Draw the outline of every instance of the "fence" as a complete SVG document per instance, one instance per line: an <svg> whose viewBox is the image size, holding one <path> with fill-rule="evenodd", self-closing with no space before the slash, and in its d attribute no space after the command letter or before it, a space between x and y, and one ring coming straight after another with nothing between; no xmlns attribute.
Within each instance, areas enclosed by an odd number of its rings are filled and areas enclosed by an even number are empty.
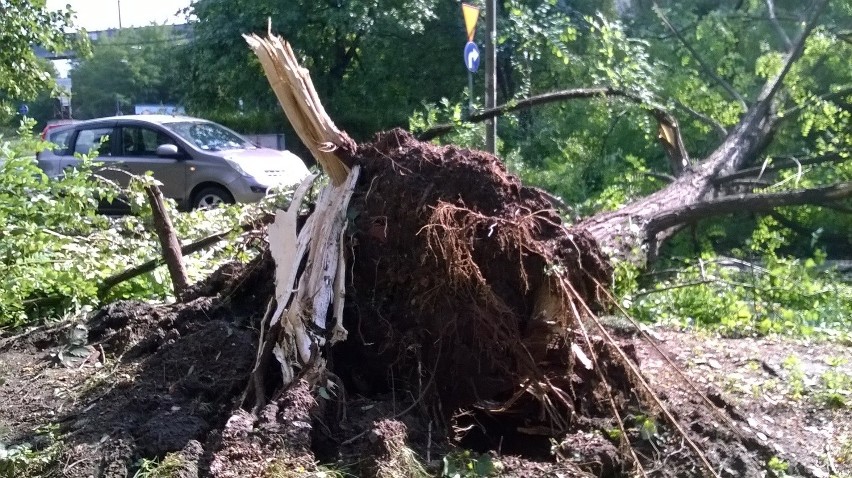
<svg viewBox="0 0 852 478"><path fill-rule="evenodd" d="M286 148L285 134L247 134L243 136L259 146L279 150L285 150Z"/></svg>

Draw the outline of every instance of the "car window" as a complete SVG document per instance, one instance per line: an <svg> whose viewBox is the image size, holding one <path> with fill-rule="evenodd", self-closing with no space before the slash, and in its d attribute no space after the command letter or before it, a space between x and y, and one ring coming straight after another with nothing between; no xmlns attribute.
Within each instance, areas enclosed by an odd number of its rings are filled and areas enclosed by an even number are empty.
<svg viewBox="0 0 852 478"><path fill-rule="evenodd" d="M156 153L157 147L163 144L174 144L174 141L166 135L162 133L149 128L141 127L122 127L122 156L134 156L155 157Z"/></svg>
<svg viewBox="0 0 852 478"><path fill-rule="evenodd" d="M99 156L111 156L111 147L110 136L113 132L113 128L94 128L92 129L81 129L78 134L75 142L74 149L75 154L90 154L90 151L96 151Z"/></svg>
<svg viewBox="0 0 852 478"><path fill-rule="evenodd" d="M182 122L165 123L163 126L202 150L209 151L218 151L240 149L253 149L257 148L253 144L227 128L211 122L198 122L186 121Z"/></svg>
<svg viewBox="0 0 852 478"><path fill-rule="evenodd" d="M69 146L69 141L74 128L68 128L49 134L49 142L55 145L54 150L54 154L59 155L63 155L68 154Z"/></svg>

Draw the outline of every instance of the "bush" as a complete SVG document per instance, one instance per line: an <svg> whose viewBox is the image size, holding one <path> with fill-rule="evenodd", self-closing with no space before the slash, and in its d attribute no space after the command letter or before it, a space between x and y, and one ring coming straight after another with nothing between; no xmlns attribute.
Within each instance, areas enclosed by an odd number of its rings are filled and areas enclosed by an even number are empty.
<svg viewBox="0 0 852 478"><path fill-rule="evenodd" d="M159 256L159 244L153 230L151 216L140 185L127 192L92 176L93 158L81 157L83 165L52 181L37 166L34 153L49 146L29 134L29 124L24 124L15 138L0 141L0 262L3 272L0 282L0 328L16 328L34 321L60 317L68 313L97 305L103 300L125 298L167 300L173 291L165 267L115 286L106 297L98 297L99 284L106 278L129 267ZM226 207L215 210L177 214L175 204L169 202L173 220L180 238L193 241L211 234L233 229L257 209L258 205ZM224 241L205 252L185 259L190 280L200 280L225 260L245 258L252 252ZM97 213L99 199L114 199L120 192L130 197L136 214L112 218Z"/></svg>
<svg viewBox="0 0 852 478"><path fill-rule="evenodd" d="M729 258L707 255L703 259L683 261L681 267L648 288L624 294L635 316L643 321L671 324L682 327L710 328L729 336L748 336L774 334L848 339L852 333L852 285L844 282L836 273L821 266L822 255L817 252L813 258L803 260L789 257L777 257L773 252L765 252L756 264L733 257Z"/></svg>

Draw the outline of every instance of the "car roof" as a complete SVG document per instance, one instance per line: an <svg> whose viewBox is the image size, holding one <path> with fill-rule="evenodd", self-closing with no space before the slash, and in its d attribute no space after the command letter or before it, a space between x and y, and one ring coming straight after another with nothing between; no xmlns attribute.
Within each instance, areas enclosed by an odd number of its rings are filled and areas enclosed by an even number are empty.
<svg viewBox="0 0 852 478"><path fill-rule="evenodd" d="M76 123L72 126L79 127L89 125L96 125L102 123L108 123L117 122L122 123L151 124L155 124L159 125L177 122L209 122L206 120L189 116L177 115L153 114L145 114L141 115L125 115L106 117L87 120Z"/></svg>

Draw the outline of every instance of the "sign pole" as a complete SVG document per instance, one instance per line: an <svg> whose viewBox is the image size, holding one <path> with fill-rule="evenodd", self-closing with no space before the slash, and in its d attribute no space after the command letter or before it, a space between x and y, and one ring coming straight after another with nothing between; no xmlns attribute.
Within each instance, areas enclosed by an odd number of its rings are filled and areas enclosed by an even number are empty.
<svg viewBox="0 0 852 478"><path fill-rule="evenodd" d="M490 109L496 107L496 0L486 0L486 16L488 28L485 59L486 89L485 93L486 109ZM489 119L486 123L486 151L492 154L496 154L496 117Z"/></svg>
<svg viewBox="0 0 852 478"><path fill-rule="evenodd" d="M473 88L473 73L470 71L468 71L468 98L467 113L467 117L471 116L473 112L473 95L474 97Z"/></svg>

